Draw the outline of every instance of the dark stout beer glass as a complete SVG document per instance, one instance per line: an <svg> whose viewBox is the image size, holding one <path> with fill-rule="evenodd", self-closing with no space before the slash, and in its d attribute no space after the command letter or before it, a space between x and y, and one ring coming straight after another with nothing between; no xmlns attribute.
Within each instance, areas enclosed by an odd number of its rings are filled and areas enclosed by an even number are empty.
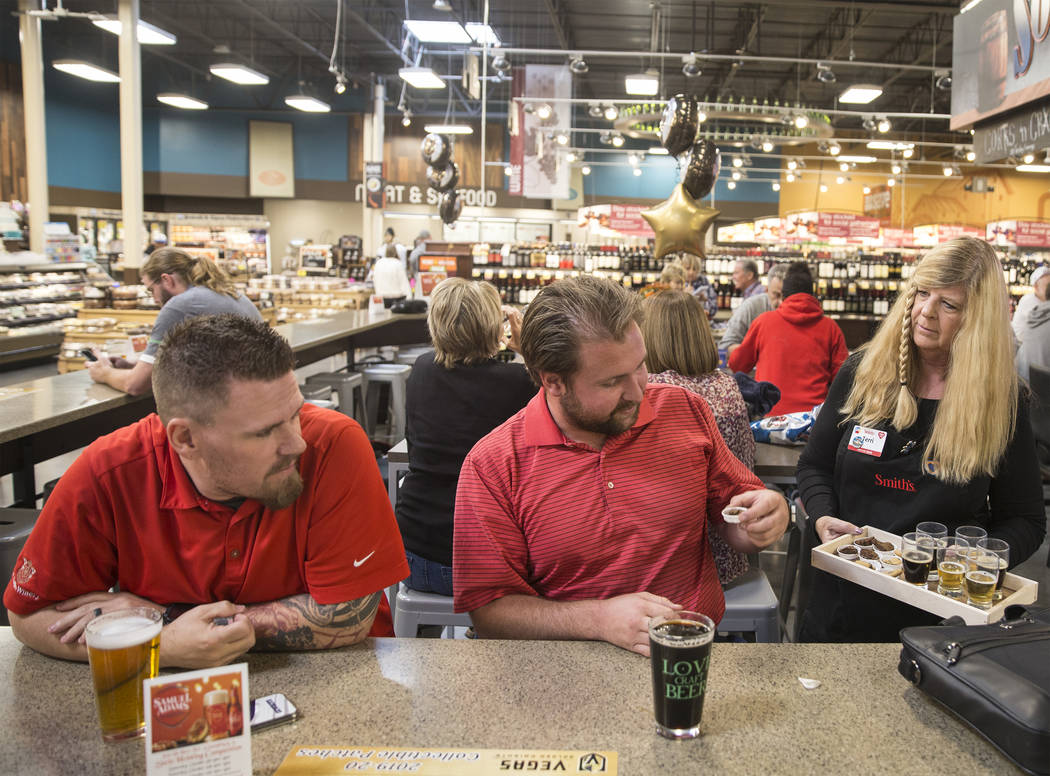
<svg viewBox="0 0 1050 776"><path fill-rule="evenodd" d="M700 725L707 679L711 644L715 631L715 625L712 620L700 613L680 611L669 616L651 618L649 630L656 730L661 735L673 739L694 738L700 734Z"/></svg>

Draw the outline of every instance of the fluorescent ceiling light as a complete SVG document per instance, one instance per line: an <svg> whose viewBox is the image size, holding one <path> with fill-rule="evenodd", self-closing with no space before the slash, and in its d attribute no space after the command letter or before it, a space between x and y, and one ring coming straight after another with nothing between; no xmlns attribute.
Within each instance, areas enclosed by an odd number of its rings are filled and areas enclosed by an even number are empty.
<svg viewBox="0 0 1050 776"><path fill-rule="evenodd" d="M405 20L404 25L421 43L429 43L470 44L472 41L471 37L459 22L441 21Z"/></svg>
<svg viewBox="0 0 1050 776"><path fill-rule="evenodd" d="M269 83L269 77L255 70L238 64L230 63L221 63L210 66L210 72L217 76L238 84L245 85L264 85Z"/></svg>
<svg viewBox="0 0 1050 776"><path fill-rule="evenodd" d="M88 80L109 83L118 83L121 79L116 73L81 60L66 59L53 61L53 67L58 70Z"/></svg>
<svg viewBox="0 0 1050 776"><path fill-rule="evenodd" d="M413 87L421 89L444 89L446 85L444 81L429 67L405 67L399 69L399 74L400 78Z"/></svg>
<svg viewBox="0 0 1050 776"><path fill-rule="evenodd" d="M490 47L500 47L501 41L491 26L479 23L466 23L466 32L480 45L484 45L486 40Z"/></svg>
<svg viewBox="0 0 1050 776"><path fill-rule="evenodd" d="M331 109L330 105L312 96L301 94L291 95L285 97L285 104L300 111L320 113L329 112Z"/></svg>
<svg viewBox="0 0 1050 776"><path fill-rule="evenodd" d="M651 155L669 155L669 150L662 146L654 146L647 149L647 153Z"/></svg>
<svg viewBox="0 0 1050 776"><path fill-rule="evenodd" d="M840 96L838 100L842 103L855 104L868 104L881 96L883 91L880 86L869 84L859 84L848 87Z"/></svg>
<svg viewBox="0 0 1050 776"><path fill-rule="evenodd" d="M654 71L648 71L644 73L629 75L625 77L625 92L630 95L649 96L655 96L659 90L659 81L658 74Z"/></svg>
<svg viewBox="0 0 1050 776"><path fill-rule="evenodd" d="M960 10L960 14L965 13L972 9L979 4L982 0L969 0Z"/></svg>
<svg viewBox="0 0 1050 776"><path fill-rule="evenodd" d="M175 35L140 19L137 26L137 32L138 42L143 45L174 45L177 40ZM93 20L94 25L119 36L121 32L121 23L118 18L108 17L107 18Z"/></svg>
<svg viewBox="0 0 1050 776"><path fill-rule="evenodd" d="M1050 165L1042 164L1023 164L1018 166L1014 169L1021 172L1044 173L1050 173Z"/></svg>
<svg viewBox="0 0 1050 776"><path fill-rule="evenodd" d="M867 148L873 150L879 150L902 151L914 149L914 143L910 143L897 141L881 140L871 140L866 145Z"/></svg>
<svg viewBox="0 0 1050 776"><path fill-rule="evenodd" d="M865 164L877 162L877 158L873 156L861 155L840 155L837 157L841 162L848 163L854 163Z"/></svg>
<svg viewBox="0 0 1050 776"><path fill-rule="evenodd" d="M185 94L168 92L170 93L161 93L157 95L157 101L177 108L191 110L204 110L209 107L207 103Z"/></svg>
<svg viewBox="0 0 1050 776"><path fill-rule="evenodd" d="M424 126L424 130L428 133L446 134L455 135L468 135L473 134L473 129L470 125L454 124L429 124Z"/></svg>

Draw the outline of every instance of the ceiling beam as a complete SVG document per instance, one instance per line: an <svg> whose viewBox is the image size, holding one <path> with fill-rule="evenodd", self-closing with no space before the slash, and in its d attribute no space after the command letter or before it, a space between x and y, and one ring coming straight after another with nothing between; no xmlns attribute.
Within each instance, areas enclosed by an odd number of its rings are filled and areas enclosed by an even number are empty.
<svg viewBox="0 0 1050 776"><path fill-rule="evenodd" d="M560 0L543 0L548 13L550 20L559 43L563 49L571 49L575 47L573 36L567 22L567 15L564 8L561 4Z"/></svg>

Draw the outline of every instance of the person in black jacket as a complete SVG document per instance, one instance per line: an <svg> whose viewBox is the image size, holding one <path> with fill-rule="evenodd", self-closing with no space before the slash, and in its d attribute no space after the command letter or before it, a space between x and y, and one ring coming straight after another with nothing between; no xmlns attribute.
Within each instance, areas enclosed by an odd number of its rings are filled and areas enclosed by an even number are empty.
<svg viewBox="0 0 1050 776"><path fill-rule="evenodd" d="M406 402L409 471L401 487L395 511L402 536L411 573L406 583L412 589L451 596L453 523L457 482L463 460L476 442L527 404L537 391L523 365L495 360L503 333L504 316L498 291L491 284L450 277L433 290L427 321L434 349L418 357L408 380ZM512 308L505 308L513 326L520 323L520 315Z"/></svg>
<svg viewBox="0 0 1050 776"><path fill-rule="evenodd" d="M1006 306L1008 298L1000 264L992 248L983 240L963 238L944 243L923 256L873 340L847 361L833 382L797 469L802 500L822 543L859 530L858 526L871 525L899 535L914 530L922 520L945 523L951 534L959 525L976 524L1009 543L1011 566L1024 561L1039 547L1045 535L1046 519L1027 401L1013 367L1013 351ZM816 570L808 606L803 615L801 638L807 641L896 641L902 626L936 623L940 618L827 573Z"/></svg>

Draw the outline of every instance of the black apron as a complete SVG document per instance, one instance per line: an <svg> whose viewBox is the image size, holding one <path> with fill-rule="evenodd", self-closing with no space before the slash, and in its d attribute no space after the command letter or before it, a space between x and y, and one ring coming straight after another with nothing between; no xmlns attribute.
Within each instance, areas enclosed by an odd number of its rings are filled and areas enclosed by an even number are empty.
<svg viewBox="0 0 1050 776"><path fill-rule="evenodd" d="M873 427L887 434L881 455L875 456L848 449L855 421L845 423L837 451L834 471L835 489L839 503L839 517L861 527L868 525L899 535L913 531L919 522L934 521L945 523L950 536L960 525L986 526L990 516L987 497L991 482L988 476L980 476L961 486L947 484L923 470L923 453L939 401L920 399L918 420L909 428L899 433L887 422ZM936 624L941 618L819 570L815 570L811 594L803 620L801 639L805 641L858 642L898 642L900 628L915 625Z"/></svg>

